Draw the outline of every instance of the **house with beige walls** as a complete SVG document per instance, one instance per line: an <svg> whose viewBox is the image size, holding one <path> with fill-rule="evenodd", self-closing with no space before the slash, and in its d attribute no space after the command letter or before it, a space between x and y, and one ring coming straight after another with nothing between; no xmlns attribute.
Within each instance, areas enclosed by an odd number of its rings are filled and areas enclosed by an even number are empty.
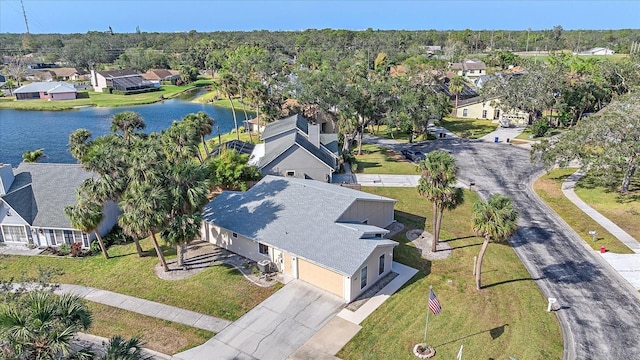
<svg viewBox="0 0 640 360"><path fill-rule="evenodd" d="M526 126L529 122L529 117L527 113L519 111L510 111L506 112L500 109L500 102L499 98L488 99L481 96L471 98L459 101L455 116L459 118L484 119L494 120L504 127L515 126Z"/></svg>
<svg viewBox="0 0 640 360"><path fill-rule="evenodd" d="M394 207L396 200L314 180L272 176L268 175L246 192L225 191L209 203L203 210L202 239L255 261L270 260L274 270L292 278L299 279L339 296L347 303L352 301L378 281L391 272L393 249L398 243L384 237L389 233L385 228L394 222Z"/></svg>

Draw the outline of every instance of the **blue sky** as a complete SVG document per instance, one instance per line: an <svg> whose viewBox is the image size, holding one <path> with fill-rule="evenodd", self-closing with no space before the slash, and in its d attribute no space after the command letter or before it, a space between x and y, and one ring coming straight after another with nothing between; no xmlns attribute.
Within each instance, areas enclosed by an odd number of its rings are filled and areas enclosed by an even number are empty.
<svg viewBox="0 0 640 360"><path fill-rule="evenodd" d="M329 28L359 30L370 28L376 29L437 30L460 30L468 28L472 30L536 30L549 29L558 24L566 30L640 28L640 0L614 1L588 0L557 1L553 0L523 1L463 1L459 0L441 1L432 0L426 1L340 1L336 0L314 1L237 0L233 1L194 0L111 0L23 0L31 33L85 33L89 31L106 31L110 25L114 32L135 32L138 25L142 32L167 32L195 30L199 32L242 30L297 30ZM25 25L19 0L0 0L0 33L25 33Z"/></svg>

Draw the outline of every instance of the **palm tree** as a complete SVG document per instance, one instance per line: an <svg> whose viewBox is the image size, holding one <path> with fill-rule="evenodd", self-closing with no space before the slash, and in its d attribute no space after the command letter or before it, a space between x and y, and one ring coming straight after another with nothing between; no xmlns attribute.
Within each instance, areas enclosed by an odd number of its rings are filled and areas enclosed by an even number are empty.
<svg viewBox="0 0 640 360"><path fill-rule="evenodd" d="M517 221L518 215L518 211L513 207L511 199L502 195L496 194L490 196L487 201L480 200L473 204L473 216L472 220L473 230L477 236L483 236L484 240L478 258L476 266L476 286L479 291L481 288L481 274L483 259L487 248L490 241L499 242L504 242L517 230L518 226Z"/></svg>
<svg viewBox="0 0 640 360"><path fill-rule="evenodd" d="M124 111L113 116L110 130L113 132L121 132L123 139L129 144L129 140L136 130L143 130L146 126L145 122L140 115L132 111Z"/></svg>
<svg viewBox="0 0 640 360"><path fill-rule="evenodd" d="M217 84L218 89L226 96L229 102L232 112L234 122L234 126L236 133L237 140L239 140L239 132L236 113L232 98L237 92L238 85L232 74L228 71L223 69L223 71L219 72L220 80Z"/></svg>
<svg viewBox="0 0 640 360"><path fill-rule="evenodd" d="M110 339L108 343L103 343L105 350L105 354L99 360L148 360L152 359L152 356L144 355L142 346L145 344L140 339L136 337L126 340L120 336L116 335Z"/></svg>
<svg viewBox="0 0 640 360"><path fill-rule="evenodd" d="M211 118L206 112L201 111L196 114L189 114L183 118L183 122L190 122L195 127L196 133L200 136L206 156L209 154L208 147L205 140L205 136L212 133L213 126L215 123L215 119Z"/></svg>
<svg viewBox="0 0 640 360"><path fill-rule="evenodd" d="M455 95L455 99L454 114L457 114L458 102L459 94L464 90L465 80L462 76L455 76L450 80L448 88L450 93Z"/></svg>
<svg viewBox="0 0 640 360"><path fill-rule="evenodd" d="M136 180L129 185L127 190L123 195L119 205L123 212L118 218L118 222L123 229L127 234L136 238L140 238L147 235L151 237L158 258L165 271L169 271L165 258L156 238L155 233L166 225L167 219L167 208L168 197L166 191L160 182L148 180L149 181L140 181Z"/></svg>
<svg viewBox="0 0 640 360"><path fill-rule="evenodd" d="M30 151L26 151L26 152L22 154L23 161L29 163L31 163L36 162L47 155L44 154L44 150L45 149L41 148L36 150Z"/></svg>
<svg viewBox="0 0 640 360"><path fill-rule="evenodd" d="M76 354L71 345L73 338L77 332L87 330L93 321L90 311L84 303L78 296L67 294L57 296L48 291L36 290L7 303L0 305L0 344L4 344L4 351L8 352L8 358L42 360L71 358Z"/></svg>
<svg viewBox="0 0 640 360"><path fill-rule="evenodd" d="M89 148L90 144L87 140L93 135L90 131L86 129L78 129L69 136L69 150L72 156L79 161L82 162L82 160L86 155Z"/></svg>
<svg viewBox="0 0 640 360"><path fill-rule="evenodd" d="M421 171L421 176L418 187L418 192L433 204L433 231L432 252L436 252L444 209L453 210L464 201L464 195L462 189L456 187L458 169L455 163L455 158L451 155L444 151L436 150L427 154L424 160L418 163L417 170Z"/></svg>
<svg viewBox="0 0 640 360"><path fill-rule="evenodd" d="M72 226L86 233L94 232L98 241L101 250L105 259L109 259L109 256L98 229L100 224L104 218L103 209L100 203L78 192L78 202L74 205L67 206L64 208L64 212L71 222Z"/></svg>

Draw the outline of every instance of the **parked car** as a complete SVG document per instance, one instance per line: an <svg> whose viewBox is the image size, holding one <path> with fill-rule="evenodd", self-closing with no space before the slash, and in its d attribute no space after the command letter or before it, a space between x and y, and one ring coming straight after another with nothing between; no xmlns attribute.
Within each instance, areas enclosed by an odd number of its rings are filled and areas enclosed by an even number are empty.
<svg viewBox="0 0 640 360"><path fill-rule="evenodd" d="M425 154L420 151L411 150L407 149L401 150L401 154L407 159L413 162L417 162L425 159Z"/></svg>

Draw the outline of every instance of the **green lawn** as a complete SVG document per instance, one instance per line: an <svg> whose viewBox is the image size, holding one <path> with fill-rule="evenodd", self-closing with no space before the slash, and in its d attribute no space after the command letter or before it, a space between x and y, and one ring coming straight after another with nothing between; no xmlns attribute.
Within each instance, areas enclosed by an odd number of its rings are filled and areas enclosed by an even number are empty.
<svg viewBox="0 0 640 360"><path fill-rule="evenodd" d="M515 137L515 139L532 140L536 141L550 138L551 137L560 134L564 131L566 131L566 130L551 128L544 137L539 137L531 138L530 136L532 135L530 126L529 128L528 126L522 133Z"/></svg>
<svg viewBox="0 0 640 360"><path fill-rule="evenodd" d="M230 320L235 320L276 291L281 286L277 285L269 288L263 288L252 284L234 268L222 265L209 268L190 278L176 281L167 281L159 279L154 272L154 268L158 261L149 239L142 241L142 245L148 255L139 259L132 244L110 247L109 252L112 258L107 260L100 256L94 256L86 258L66 258L46 256L9 256L1 259L0 279L7 279L12 276L19 277L23 274L36 278L40 267L50 269L60 269L64 274L52 277L54 282L89 286L138 297ZM175 259L175 249L165 247L165 254L168 259Z"/></svg>
<svg viewBox="0 0 640 360"><path fill-rule="evenodd" d="M399 142L403 142L405 143L409 142L410 134L399 129L394 127L390 127L387 125L371 125L366 128L366 132L376 136L389 139L393 139ZM413 138L413 142L416 142L428 140L426 134L422 134L418 136Z"/></svg>
<svg viewBox="0 0 640 360"><path fill-rule="evenodd" d="M544 201L593 249L597 250L604 245L608 251L616 253L628 254L633 253L630 249L582 211L563 195L561 188L562 183L566 178L578 169L572 168L560 168L551 171L538 179L534 185L534 189L540 198ZM635 215L635 220L632 212L625 214L626 210L621 212L625 220L623 221L616 215L602 213L622 227L621 221L627 224L633 224L637 227L637 212ZM583 181L577 183L576 194L590 205L595 207L595 205L592 193L597 193L582 187ZM611 201L603 204L605 208L613 209L617 207L616 213L620 213L621 206L613 207ZM597 232L597 240L594 242L591 235L587 234L592 230ZM635 203L635 209L638 209L639 204ZM604 198L599 200L605 202ZM630 206L627 210L631 210Z"/></svg>
<svg viewBox="0 0 640 360"><path fill-rule="evenodd" d="M442 127L443 127L457 135L464 138L476 139L492 132L497 128L497 124L493 123L491 120L483 119L453 118L449 117L442 120Z"/></svg>
<svg viewBox="0 0 640 360"><path fill-rule="evenodd" d="M93 302L86 301L94 317L93 324L87 333L107 338L118 335L128 338L139 336L144 343L144 347L153 350L166 354L171 355L202 344L213 337L214 333L177 323L159 319L120 309Z"/></svg>
<svg viewBox="0 0 640 360"><path fill-rule="evenodd" d="M374 145L370 144L363 144L362 146L363 154L355 156L356 160L355 163L357 167L356 172L366 174L403 174L416 175L420 174L416 170L416 165L407 161L401 154L395 151ZM357 148L352 153L357 154Z"/></svg>
<svg viewBox="0 0 640 360"><path fill-rule="evenodd" d="M415 359L411 348L423 339L429 285L432 285L444 309L439 315L430 317L428 343L436 347L438 359L454 359L461 345L464 345L464 359L507 359L512 356L518 359L561 359L563 350L562 336L555 314L546 312L546 300L510 246L492 243L488 248L483 267L483 291L476 291L472 273L473 257L478 254L482 240L473 236L470 223L472 203L478 199L474 192L465 191L465 206L445 214L443 221L442 239L448 242L454 249L453 255L447 260L433 262L422 259L417 251L406 239L404 231L393 238L401 244L394 250L394 260L421 270L416 276L362 323L363 328L337 355L344 359ZM430 229L431 205L419 197L415 188L366 188L370 192L400 200L396 205L396 219L411 228L423 228Z"/></svg>
<svg viewBox="0 0 640 360"><path fill-rule="evenodd" d="M615 223L637 240L640 240L640 175L636 175L632 180L628 193L623 195L614 190L600 186L594 185L594 179L588 176L581 178L576 187L575 192L581 199Z"/></svg>

